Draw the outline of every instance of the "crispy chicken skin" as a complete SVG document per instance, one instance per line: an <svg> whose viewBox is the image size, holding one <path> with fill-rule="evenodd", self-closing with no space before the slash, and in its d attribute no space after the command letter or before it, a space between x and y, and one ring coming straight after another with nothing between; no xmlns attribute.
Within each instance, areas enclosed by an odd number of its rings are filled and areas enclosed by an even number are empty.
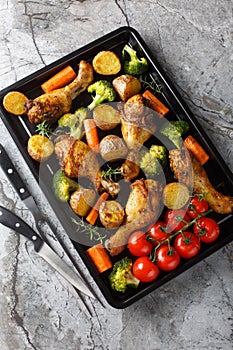
<svg viewBox="0 0 233 350"><path fill-rule="evenodd" d="M193 192L196 193L204 193L205 195L205 199L209 204L209 205L216 213L223 214L228 214L233 213L233 197L224 195L216 190L211 183L206 173L206 172L199 162L195 157L193 157L192 162L193 169L194 175L194 183Z"/></svg>
<svg viewBox="0 0 233 350"><path fill-rule="evenodd" d="M147 141L156 129L153 111L144 105L144 97L140 94L136 94L127 101L124 105L121 115L121 121L122 125L121 129L123 137L129 149L135 149L141 147L145 141Z"/></svg>
<svg viewBox="0 0 233 350"><path fill-rule="evenodd" d="M186 148L183 148L179 149L173 149L169 151L169 158L171 170L173 171L175 176L178 181L184 184L192 191L193 187L193 183L194 179L193 174L193 170L191 157L189 153Z"/></svg>
<svg viewBox="0 0 233 350"><path fill-rule="evenodd" d="M86 89L89 84L91 84L94 78L93 74L93 70L92 66L88 63L82 60L79 64L79 69L78 74L74 81L70 83L70 84L63 88L57 89L51 92L41 95L33 100L29 100L25 102L25 111L27 114L30 122L36 124L46 121L51 124L56 122L59 117L66 113L70 111L73 99Z"/></svg>
<svg viewBox="0 0 233 350"><path fill-rule="evenodd" d="M55 153L59 161L61 168L65 173L68 177L73 178L85 177L90 179L95 186L96 190L100 190L101 178L101 173L99 163L97 158L94 152L90 150L89 146L85 143L79 140L76 140L68 135L61 135L57 140L55 146Z"/></svg>
<svg viewBox="0 0 233 350"><path fill-rule="evenodd" d="M114 235L112 235L106 243L106 248L110 253L111 256L115 256L119 254L124 250L130 235L133 231L139 230L149 225L156 220L159 216L161 212L160 202L162 189L160 184L159 184L154 180L149 179L147 180L141 179L135 181L131 186L131 190L126 206L125 210L126 214L126 222L118 229Z"/></svg>
<svg viewBox="0 0 233 350"><path fill-rule="evenodd" d="M139 162L140 156L139 157L139 152L135 151L130 151L127 156L127 157L124 162L121 166L121 173L125 180L130 181L131 181L137 178L140 172Z"/></svg>
<svg viewBox="0 0 233 350"><path fill-rule="evenodd" d="M205 199L209 204L210 208L217 213L222 214L226 214L233 213L233 197L224 195L220 193L214 188L209 179L207 175L205 170L198 160L185 149L176 149L169 151L170 166L173 171L175 176L179 182L186 184L193 193L200 194L205 194Z"/></svg>

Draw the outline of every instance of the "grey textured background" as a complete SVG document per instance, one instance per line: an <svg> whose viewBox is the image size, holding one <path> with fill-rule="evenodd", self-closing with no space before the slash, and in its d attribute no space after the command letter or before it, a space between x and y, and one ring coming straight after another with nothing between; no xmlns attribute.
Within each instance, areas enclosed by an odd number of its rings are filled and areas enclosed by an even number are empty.
<svg viewBox="0 0 233 350"><path fill-rule="evenodd" d="M233 341L233 311L233 275L232 271L233 251L231 243L194 267L125 310L115 310L105 303L105 309L99 303L86 300L95 315L91 318L85 310L81 301L73 295L67 284L34 253L31 245L8 230L1 228L0 255L0 316L0 346L2 350L31 349L85 350L98 349L110 350L133 349L158 350L162 349L231 350ZM32 1L2 0L0 7L0 89L7 86L95 39L121 26L129 25L137 29L180 92L232 170L233 138L232 96L233 60L233 0L130 1L94 0L77 1L71 0L50 0ZM56 220L6 129L0 121L1 143L6 146L25 181L36 197L43 212L51 216L54 223L59 227L60 233L85 272L85 268ZM27 222L32 223L31 215L21 203L0 169L0 203L22 215ZM96 286L88 274L89 282Z"/></svg>

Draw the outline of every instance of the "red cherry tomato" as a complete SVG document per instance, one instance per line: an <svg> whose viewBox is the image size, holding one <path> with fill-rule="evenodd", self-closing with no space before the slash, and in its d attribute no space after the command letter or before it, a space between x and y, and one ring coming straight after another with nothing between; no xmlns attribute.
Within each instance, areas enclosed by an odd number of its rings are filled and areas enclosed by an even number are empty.
<svg viewBox="0 0 233 350"><path fill-rule="evenodd" d="M190 222L190 218L186 210L182 209L178 209L176 210L167 210L167 212L165 214L165 220L167 227L167 232L178 231L183 228L186 224L188 222Z"/></svg>
<svg viewBox="0 0 233 350"><path fill-rule="evenodd" d="M201 217L203 218L198 219L194 225L193 229L194 233L198 235L199 236L201 241L205 243L210 243L214 241L218 238L220 232L220 228L217 222L214 220L210 218L206 217Z"/></svg>
<svg viewBox="0 0 233 350"><path fill-rule="evenodd" d="M149 258L150 257L139 257L134 263L132 269L134 276L140 280L142 282L151 282L155 280L158 277L159 273L159 269L157 265L152 262Z"/></svg>
<svg viewBox="0 0 233 350"><path fill-rule="evenodd" d="M166 245L165 245L158 248L156 256L157 256L157 264L159 268L160 269L166 271L170 271L174 269L179 265L180 261L180 257L177 251L172 247L170 247Z"/></svg>
<svg viewBox="0 0 233 350"><path fill-rule="evenodd" d="M207 201L203 199L202 200L200 196L194 196L191 200L187 211L189 215L192 219L196 218L199 214L202 214L208 211L209 206Z"/></svg>
<svg viewBox="0 0 233 350"><path fill-rule="evenodd" d="M147 240L146 239L146 235L144 232L140 231L136 231L129 237L128 244L128 248L131 254L135 256L146 256L150 254L152 250L153 246L153 244Z"/></svg>
<svg viewBox="0 0 233 350"><path fill-rule="evenodd" d="M199 251L201 246L200 241L200 240L193 232L184 232L177 235L174 242L174 246L177 251L181 257L186 258L186 259L191 258L198 254Z"/></svg>
<svg viewBox="0 0 233 350"><path fill-rule="evenodd" d="M167 239L169 236L166 231L167 231L166 224L166 223L162 221L158 221L150 227L147 232L153 239L154 241L153 243L156 245L161 242Z"/></svg>

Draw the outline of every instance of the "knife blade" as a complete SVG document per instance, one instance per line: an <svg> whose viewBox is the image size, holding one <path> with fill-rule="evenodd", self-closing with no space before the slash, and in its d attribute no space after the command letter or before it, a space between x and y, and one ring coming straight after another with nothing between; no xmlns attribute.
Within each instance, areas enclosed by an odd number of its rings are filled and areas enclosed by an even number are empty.
<svg viewBox="0 0 233 350"><path fill-rule="evenodd" d="M35 251L57 271L69 282L76 288L84 293L90 297L95 298L95 297L80 277L76 274L74 272L41 238L29 225L18 216L6 208L0 205L0 223L12 229L18 233L23 235L31 241L34 245Z"/></svg>

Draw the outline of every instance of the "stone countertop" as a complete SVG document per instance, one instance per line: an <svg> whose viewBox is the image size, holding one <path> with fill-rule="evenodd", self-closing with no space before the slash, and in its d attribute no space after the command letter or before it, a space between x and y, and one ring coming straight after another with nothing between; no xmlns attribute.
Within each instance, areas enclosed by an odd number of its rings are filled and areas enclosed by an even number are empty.
<svg viewBox="0 0 233 350"><path fill-rule="evenodd" d="M231 350L233 341L233 275L232 271L233 245L229 244L176 278L124 310L117 310L107 304L87 272L87 278L97 292L105 307L98 302L84 298L91 311L92 317L85 309L82 302L63 279L35 254L30 244L10 230L1 228L0 257L0 312L1 316L0 331L0 349L5 350L25 349L72 350L103 349L107 350L133 349L158 350L162 349ZM233 46L232 37L232 0L178 1L94 0L50 0L32 1L2 0L0 7L1 58L0 67L0 89L4 88L82 46L121 26L132 26L139 32L150 48L226 161L229 167L233 170L232 154L233 125L232 110ZM1 142L7 149L25 182L37 199L39 207L57 227L59 234L85 273L86 270L55 217L4 125L0 122ZM0 203L13 210L33 226L32 214L24 207L0 169Z"/></svg>

